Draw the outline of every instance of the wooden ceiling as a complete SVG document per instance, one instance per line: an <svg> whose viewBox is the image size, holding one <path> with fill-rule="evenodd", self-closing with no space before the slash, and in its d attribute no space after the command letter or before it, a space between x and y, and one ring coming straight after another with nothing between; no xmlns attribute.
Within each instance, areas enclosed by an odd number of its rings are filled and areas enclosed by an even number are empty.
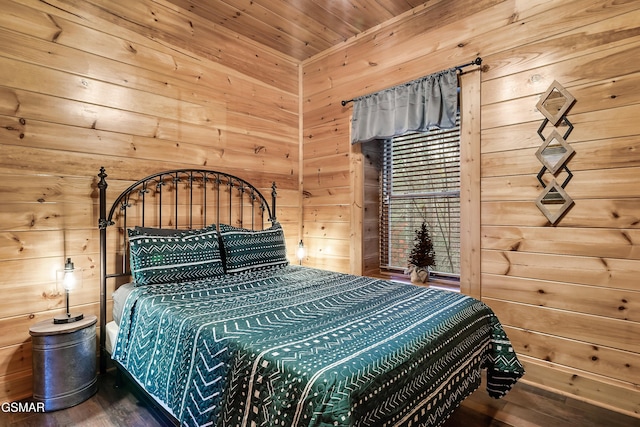
<svg viewBox="0 0 640 427"><path fill-rule="evenodd" d="M424 3L424 0L170 0L168 1L214 23L299 60L304 60L360 33L408 11Z"/></svg>

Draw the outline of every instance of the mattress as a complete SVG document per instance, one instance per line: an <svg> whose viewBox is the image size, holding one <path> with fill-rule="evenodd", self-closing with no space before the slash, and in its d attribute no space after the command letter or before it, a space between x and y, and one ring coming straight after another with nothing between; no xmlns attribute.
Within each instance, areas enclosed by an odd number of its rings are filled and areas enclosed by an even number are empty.
<svg viewBox="0 0 640 427"><path fill-rule="evenodd" d="M112 295L113 303L112 318L116 325L119 325L122 314L126 300L131 292L134 288L134 283L130 282L120 286Z"/></svg>
<svg viewBox="0 0 640 427"><path fill-rule="evenodd" d="M112 354L114 346L116 341L119 328L115 321L107 322L105 329L106 333L105 348L108 353Z"/></svg>
<svg viewBox="0 0 640 427"><path fill-rule="evenodd" d="M134 282L129 282L119 287L112 295L113 304L112 315L113 320L107 323L105 328L106 334L105 347L108 353L112 354L116 340L123 311L126 300L134 288Z"/></svg>

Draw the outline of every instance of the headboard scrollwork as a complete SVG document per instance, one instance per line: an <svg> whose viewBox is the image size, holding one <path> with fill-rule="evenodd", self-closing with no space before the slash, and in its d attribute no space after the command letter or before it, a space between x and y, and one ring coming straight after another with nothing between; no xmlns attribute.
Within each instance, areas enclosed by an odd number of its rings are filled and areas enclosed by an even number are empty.
<svg viewBox="0 0 640 427"><path fill-rule="evenodd" d="M215 224L226 224L251 229L263 229L276 221L276 198L277 194L275 181L271 187L271 205L254 185L236 176L219 171L202 169L179 169L160 172L136 181L118 195L109 207L107 200L107 175L104 167L101 167L98 177L99 201L100 205L98 226L100 230L101 330L101 355L104 355L104 326L106 322L106 300L107 278L129 277L127 229L137 226L146 227L180 229L193 229ZM118 232L117 238L107 240L107 229L113 226ZM100 357L100 370L104 373L106 360ZM116 255L115 260L106 258L108 253Z"/></svg>

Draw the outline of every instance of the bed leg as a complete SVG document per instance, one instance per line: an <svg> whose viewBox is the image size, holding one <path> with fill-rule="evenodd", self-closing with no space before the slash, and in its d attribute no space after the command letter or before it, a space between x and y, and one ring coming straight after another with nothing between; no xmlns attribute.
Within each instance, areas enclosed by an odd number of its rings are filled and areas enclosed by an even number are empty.
<svg viewBox="0 0 640 427"><path fill-rule="evenodd" d="M114 387L117 388L119 388L123 386L124 384L124 379L122 371L118 368L116 368L116 375Z"/></svg>

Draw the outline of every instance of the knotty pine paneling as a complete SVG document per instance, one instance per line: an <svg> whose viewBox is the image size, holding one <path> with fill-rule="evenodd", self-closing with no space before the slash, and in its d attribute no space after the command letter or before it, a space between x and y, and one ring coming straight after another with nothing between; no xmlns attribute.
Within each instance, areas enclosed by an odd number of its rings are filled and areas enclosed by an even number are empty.
<svg viewBox="0 0 640 427"><path fill-rule="evenodd" d="M308 238L338 238L348 236L350 232L350 228L349 225L343 222L317 221L310 221L305 223L304 235L306 240Z"/></svg>
<svg viewBox="0 0 640 427"><path fill-rule="evenodd" d="M640 268L640 260L621 258L609 258L593 256L575 256L515 251L505 251L483 250L482 255L482 273L560 281L564 282L607 287L617 289L637 290L637 273Z"/></svg>
<svg viewBox="0 0 640 427"><path fill-rule="evenodd" d="M55 290L55 270L63 267L65 257L71 257L77 267L83 269L83 287L71 295L71 305L86 314L98 314L99 289L98 206L97 174L103 165L108 173L107 200L112 200L137 179L161 170L182 167L205 167L224 171L253 182L269 200L273 181L278 185L277 217L283 224L290 258L294 259L301 225L298 62L211 24L164 1L67 1L0 0L0 157L0 288L5 296L0 303L0 401L10 401L31 396L31 366L29 325L63 312L63 295ZM108 233L108 247L115 252L117 231ZM116 269L116 257L108 257L108 268ZM111 294L116 284L109 280L107 294Z"/></svg>
<svg viewBox="0 0 640 427"><path fill-rule="evenodd" d="M271 47L286 51L290 55L297 58L304 58L319 52L325 47L330 46L332 42L346 38L352 33L347 32L337 33L322 22L331 19L335 26L339 21L325 9L314 3L305 6L305 12L285 2L251 2L247 4L243 2L211 2L195 0L171 0L172 3L188 10L193 10L215 23L240 32L249 28L253 37L266 39ZM285 29L279 21L285 16L289 24ZM349 17L337 14L341 20L349 21ZM317 16L307 16L312 12ZM341 12L346 12L345 8L341 8Z"/></svg>
<svg viewBox="0 0 640 427"><path fill-rule="evenodd" d="M517 353L549 362L564 365L569 367L610 377L620 381L632 381L637 383L640 376L640 371L637 365L633 363L634 357L633 353L609 347L590 345L586 343L551 335L531 332L527 330L506 326L505 330L511 339L518 343L515 349Z"/></svg>
<svg viewBox="0 0 640 427"><path fill-rule="evenodd" d="M636 185L638 177L640 177L640 166L620 168L595 170L574 171L571 182L571 197L577 202L583 199L593 199L624 198L629 197L636 198L640 196L640 188ZM522 169L515 175L505 175L490 176L482 179L484 192L487 201L535 200L543 189L536 177L539 170L532 168ZM567 173L561 171L557 176L560 183L564 181ZM551 180L548 171L543 178L547 183ZM521 173L529 171L528 175L521 175Z"/></svg>
<svg viewBox="0 0 640 427"><path fill-rule="evenodd" d="M55 315L62 314L66 311L62 308L45 312L33 313L27 316L6 317L0 320L0 346L4 347L29 340L28 330L33 322L43 321ZM86 315L94 315L99 316L99 302L95 303L75 306L74 310L80 311ZM27 332L26 336L22 333L25 329Z"/></svg>
<svg viewBox="0 0 640 427"><path fill-rule="evenodd" d="M30 370L32 362L31 357L31 350L32 352L31 341L14 346L4 347L0 352L0 364L5 367L7 374L11 374L15 372L22 372Z"/></svg>
<svg viewBox="0 0 640 427"><path fill-rule="evenodd" d="M618 35L624 44L603 50L596 50L589 54L546 66L513 74L496 79L484 81L488 91L483 98L483 104L487 105L502 102L508 99L529 97L543 92L556 79L576 85L574 91L581 101L573 107L572 113L588 111L602 102L608 109L613 105L626 105L637 100L638 94L628 90L639 77L633 73L638 70L638 66L623 59L628 55L638 55L638 42L629 43L626 37L622 38L620 31ZM582 71L585 65L585 60L595 71L586 75ZM633 13L633 20L640 20L640 13ZM597 26L603 25L598 22Z"/></svg>
<svg viewBox="0 0 640 427"><path fill-rule="evenodd" d="M640 303L640 292L633 290L586 285L539 279L530 279L523 277L513 277L487 274L482 277L483 285L483 295L488 298L500 299L525 303L542 307L547 307L587 314L635 322L640 322L640 311L638 307Z"/></svg>
<svg viewBox="0 0 640 427"><path fill-rule="evenodd" d="M460 112L461 118L460 125L463 130L460 134L460 252L469 255L460 258L460 292L464 293L476 298L481 298L480 261L481 236L480 231L481 218L478 214L481 206L481 183L479 179L481 172L481 151L479 142L481 133L481 126L480 73L476 72L462 73L460 77Z"/></svg>
<svg viewBox="0 0 640 427"><path fill-rule="evenodd" d="M490 118L483 125L483 129L505 126L512 124L527 122L537 122L536 130L542 120L538 121L540 114L535 108L538 98L532 97L526 99L496 104L491 104L483 108L490 113ZM598 124L592 122L600 122L609 118L615 118L620 121L629 123L629 116L633 116L634 110L637 114L637 103L627 107L623 106L618 109L613 109L620 103L614 102L610 102L611 109L605 108L594 113L583 113L577 112L573 113L579 121L585 122L594 127ZM577 142L592 135L583 129L579 129L573 121L578 138L571 135ZM605 117L593 117L599 111L606 111ZM597 108L601 108L605 102L599 102ZM529 107L532 100L534 108Z"/></svg>
<svg viewBox="0 0 640 427"><path fill-rule="evenodd" d="M308 112L318 108L317 103L329 103L340 109L339 101L379 90L403 82L402 75L419 77L425 74L424 56L432 55L432 60L429 64L435 71L469 61L474 58L454 57L463 54L464 47L460 47L460 52L449 52L445 55L433 56L438 49L455 49L461 41L460 22L469 22L469 28L473 28L474 33L482 34L491 30L502 28L513 13L513 5L508 2L480 1L458 0L453 7L445 1L431 3L425 8L416 8L416 13L390 28L385 27L360 35L357 40L343 47L329 50L305 62L303 83L305 87L305 119ZM438 43L433 43L433 37L436 33L440 35ZM469 50L469 56L474 55L474 50Z"/></svg>
<svg viewBox="0 0 640 427"><path fill-rule="evenodd" d="M526 307L522 304L486 298L485 300L494 310L500 319L509 325L523 329L533 330L552 335L590 343L597 342L602 345L634 353L638 352L640 344L637 340L629 340L625 338L631 334L637 335L640 331L640 324L636 322L629 322L601 317L595 318L589 315L543 307Z"/></svg>
<svg viewBox="0 0 640 427"><path fill-rule="evenodd" d="M640 230L636 229L595 228L563 227L548 228L544 227L524 227L494 226L484 225L481 232L485 243L485 248L507 251L517 251L564 255L594 256L640 260Z"/></svg>
<svg viewBox="0 0 640 427"><path fill-rule="evenodd" d="M578 142L571 145L579 155L574 155L571 160L572 171L587 171L612 169L612 174L623 168L635 167L640 159L639 141L633 136L626 136L601 140ZM540 169L540 163L535 155L537 148L530 148L517 150L510 149L510 164L503 164L504 152L488 152L483 155L483 169L496 169L497 171L489 175L493 177L515 175L538 170Z"/></svg>
<svg viewBox="0 0 640 427"><path fill-rule="evenodd" d="M347 200L350 195L350 189L347 185L343 187L339 187L316 189L307 189L304 194L303 207L304 205L315 206L328 205L332 206L336 204L336 200L342 199L343 200ZM313 177L309 179L313 182Z"/></svg>
<svg viewBox="0 0 640 427"><path fill-rule="evenodd" d="M537 379L536 386L557 393L564 394L571 397L580 395L580 400L585 400L591 402L596 402L603 407L635 417L640 411L640 405L634 400L621 398L628 394L635 394L635 388L628 388L628 382L612 379L606 382L597 376L589 375L589 371L572 368L565 365L558 364L523 355L522 360L525 370L529 376ZM524 382L530 382L525 378ZM602 423L606 425L607 421Z"/></svg>
<svg viewBox="0 0 640 427"><path fill-rule="evenodd" d="M166 2L141 2L131 3L126 1L92 0L78 6L80 15L87 14L110 22L115 21L119 26L133 31L147 38L157 39L178 49L194 54L198 58L202 58L222 65L254 79L265 82L286 92L297 93L298 85L295 77L297 73L297 62L240 37L235 33L214 25L208 21Z"/></svg>
<svg viewBox="0 0 640 427"><path fill-rule="evenodd" d="M629 345L637 328L634 315L637 262L634 233L638 227L637 160L637 64L627 58L637 56L639 6L636 2L576 1L439 1L420 6L390 26L382 25L302 63L303 159L298 159L298 63L162 1L131 2L96 0L81 3L59 0L46 3L3 0L0 21L0 53L6 84L0 85L0 176L17 177L0 187L2 200L0 236L9 246L1 251L0 268L15 270L13 287L26 297L49 282L30 271L41 265L52 265L67 244L90 269L95 246L93 230L83 242L82 235L95 227L95 172L106 165L114 189L161 168L197 165L224 168L267 189L274 179L288 202L278 205L278 217L284 222L288 245L297 241L300 223L298 177L302 173L304 238L308 253L304 264L346 272L362 260L350 260L361 252L352 250L356 214L369 205L372 192L352 180L358 157L348 143L351 106L341 107L339 101L378 90L483 56L479 174L481 201L477 233L481 233L482 277L477 287L503 315L528 371L526 380L633 414L640 412L640 398L632 383L639 350ZM568 188L577 203L553 229L532 202L541 190L534 175L540 169L532 155L541 142L536 132L542 117L535 109L537 98L555 78L579 99L569 114L575 129L568 140L577 151L570 164L575 175ZM56 309L3 316L0 306L0 330L13 333L0 350L3 361L26 356L22 345L28 325L49 315ZM29 392L30 370L14 362L1 380L3 400ZM577 323L558 332L537 317L542 309L557 321ZM604 329L615 328L614 341L626 350L614 348ZM53 239L51 247L35 242L40 232L43 240ZM79 295L90 309L90 291ZM42 187L35 175L51 182ZM593 332L585 319L596 322ZM587 349L601 349L598 357ZM54 238L62 230L67 238Z"/></svg>
<svg viewBox="0 0 640 427"><path fill-rule="evenodd" d="M480 128L474 140L480 157L470 160L477 168L477 177L466 177L470 183L479 182L480 206L469 232L480 234L480 259L471 289L496 308L527 368L526 381L640 417L640 403L635 366L640 364L640 348L636 347L639 319L635 313L640 286L637 245L640 216L638 128L640 67L628 58L638 56L640 4L635 2L590 1L475 1L457 0L443 4L438 2L414 9L414 14L387 27L381 26L303 62L304 189L315 195L341 187L332 211L325 197L304 199L304 227L317 231L305 234L305 242L317 252L306 261L311 265L344 272L353 263L339 257L318 257L321 248L340 242L324 232L325 223L343 232L371 201L356 205L362 186L348 184L352 163L335 161L342 154L358 155L349 142L348 124L353 106L341 107L340 100L361 96L472 60L476 56L483 57L480 88ZM578 99L568 116L575 128L566 140L577 151L568 164L574 176L565 190L576 200L573 208L553 227L534 204L543 187L535 178L541 167L534 154L542 142L537 131L544 117L535 109L540 96L556 78ZM345 184L351 187L350 200L344 200ZM365 247L374 240L365 239L364 253L378 249ZM360 244L345 238L343 245ZM462 257L479 256L476 251ZM367 190L364 197L375 197Z"/></svg>
<svg viewBox="0 0 640 427"><path fill-rule="evenodd" d="M565 216L560 223L556 224L556 228L565 227L594 227L632 229L640 228L640 213L638 209L638 201L632 198L628 199L604 199L583 199L576 201L571 210L571 215ZM509 225L544 226L549 224L545 216L540 217L540 211L530 200L520 201L503 201L482 202L482 210L483 224L492 225Z"/></svg>
<svg viewBox="0 0 640 427"><path fill-rule="evenodd" d="M637 27L632 24L631 14L637 13L637 9L633 3L622 3L612 4L602 0L591 2L587 0L581 0L562 5L557 2L538 2L525 11L516 10L508 26L509 38L501 37L502 29L493 32L477 42L483 51L488 46L496 46L495 52L491 56L496 58L483 73L483 81L527 70L550 66L557 62L558 58L568 59L579 57L592 51L598 51L619 44L627 44L637 33ZM517 47L518 55L513 55L512 47ZM510 92L522 89L506 88ZM598 8L596 14L592 8Z"/></svg>

